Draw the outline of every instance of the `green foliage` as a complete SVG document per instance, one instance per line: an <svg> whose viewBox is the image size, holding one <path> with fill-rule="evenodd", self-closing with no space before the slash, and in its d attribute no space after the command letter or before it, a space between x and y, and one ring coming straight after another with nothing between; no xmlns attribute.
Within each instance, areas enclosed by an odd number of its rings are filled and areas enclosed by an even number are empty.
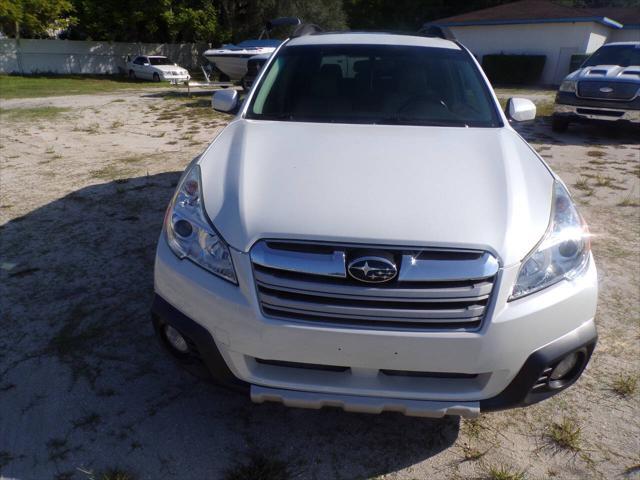
<svg viewBox="0 0 640 480"><path fill-rule="evenodd" d="M139 42L215 42L219 41L218 20L218 12L214 0L74 0L78 22L77 27L70 31L68 37L72 39L84 39Z"/></svg>
<svg viewBox="0 0 640 480"><path fill-rule="evenodd" d="M265 22L280 17L298 17L307 23L314 23L326 30L342 30L347 28L347 19L343 7L343 0L263 0L257 1L219 0L221 16L221 25L228 39L235 42L251 38L255 38L262 32ZM282 27L271 33L273 38L286 38L291 32L291 27Z"/></svg>
<svg viewBox="0 0 640 480"><path fill-rule="evenodd" d="M55 31L72 25L76 19L70 15L73 11L73 3L69 0L0 0L0 30L6 34L15 37L17 33L28 38L48 37Z"/></svg>
<svg viewBox="0 0 640 480"><path fill-rule="evenodd" d="M492 83L505 85L509 84L516 85L535 84L539 80L543 70L546 59L546 55L525 55L503 54L491 54L483 56L482 63L483 69Z"/></svg>

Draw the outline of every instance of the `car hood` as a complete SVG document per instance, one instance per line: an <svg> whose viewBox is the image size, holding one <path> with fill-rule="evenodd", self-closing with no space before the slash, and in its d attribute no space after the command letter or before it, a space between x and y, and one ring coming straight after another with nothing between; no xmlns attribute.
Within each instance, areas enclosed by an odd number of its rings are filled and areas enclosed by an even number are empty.
<svg viewBox="0 0 640 480"><path fill-rule="evenodd" d="M625 67L614 65L599 65L597 66L593 66L585 67L571 73L566 79L578 81L581 80L608 80L615 81L636 82L640 85L640 66L631 66Z"/></svg>
<svg viewBox="0 0 640 480"><path fill-rule="evenodd" d="M519 135L509 128L465 128L301 123L236 119L223 130L200 159L205 210L219 232L234 249L247 252L259 238L297 239L404 246L423 246L483 249L492 251L505 266L520 261L539 241L549 224L552 196L553 177L547 167Z"/></svg>

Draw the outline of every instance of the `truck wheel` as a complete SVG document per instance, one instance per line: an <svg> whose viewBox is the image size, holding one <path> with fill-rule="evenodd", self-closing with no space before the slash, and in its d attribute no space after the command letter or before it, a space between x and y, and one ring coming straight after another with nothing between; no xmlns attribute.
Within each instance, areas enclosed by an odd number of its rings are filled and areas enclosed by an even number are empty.
<svg viewBox="0 0 640 480"><path fill-rule="evenodd" d="M135 81L137 79L134 71L133 70L129 70L129 79Z"/></svg>
<svg viewBox="0 0 640 480"><path fill-rule="evenodd" d="M153 81L156 82L160 82L160 78L158 73L154 73L153 76Z"/></svg>
<svg viewBox="0 0 640 480"><path fill-rule="evenodd" d="M556 116L553 116L552 121L552 131L560 133L565 132L568 128L569 124L569 120L565 118L560 117Z"/></svg>

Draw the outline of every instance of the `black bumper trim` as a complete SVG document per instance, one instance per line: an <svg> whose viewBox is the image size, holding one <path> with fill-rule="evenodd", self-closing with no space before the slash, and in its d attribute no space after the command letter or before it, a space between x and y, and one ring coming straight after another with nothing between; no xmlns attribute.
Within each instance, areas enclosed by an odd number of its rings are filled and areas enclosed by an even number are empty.
<svg viewBox="0 0 640 480"><path fill-rule="evenodd" d="M597 335L594 330L594 336L585 341L577 340L573 338L561 339L536 351L529 356L524 365L506 389L494 397L480 401L481 412L502 410L530 405L546 399L564 390L577 381L587 364L597 343ZM563 358L573 352L582 351L585 355L582 365L571 380L563 383L561 387L555 389L547 388L532 390L544 372L546 368L554 366Z"/></svg>
<svg viewBox="0 0 640 480"><path fill-rule="evenodd" d="M211 379L221 385L245 393L249 393L249 384L235 377L228 367L208 330L179 311L160 296L155 294L151 310L153 323L158 339L163 347L178 364L199 378ZM169 347L162 333L162 327L168 324L175 328L188 339L188 343L194 344L197 351L190 355L180 355Z"/></svg>
<svg viewBox="0 0 640 480"><path fill-rule="evenodd" d="M626 101L622 100L590 99L578 97L574 93L568 92L557 92L555 100L556 104L598 109L599 108L623 110L640 110L640 97L637 97L633 100Z"/></svg>

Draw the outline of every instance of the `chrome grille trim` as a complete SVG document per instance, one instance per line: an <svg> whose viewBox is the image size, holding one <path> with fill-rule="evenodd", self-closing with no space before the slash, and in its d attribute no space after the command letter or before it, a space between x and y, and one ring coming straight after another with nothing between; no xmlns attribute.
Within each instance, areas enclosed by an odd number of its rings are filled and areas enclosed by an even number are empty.
<svg viewBox="0 0 640 480"><path fill-rule="evenodd" d="M485 252L477 258L467 259L453 259L445 261L440 260L426 259L409 255L403 255L402 264L399 274L399 281L427 282L435 281L475 280L494 276L498 272L499 266L496 258L487 252Z"/></svg>
<svg viewBox="0 0 640 480"><path fill-rule="evenodd" d="M267 242L260 242L253 247L251 253L252 263L265 267L294 272L337 277L346 277L346 264L344 251L335 251L327 253L302 252L286 250L278 250L271 248Z"/></svg>
<svg viewBox="0 0 640 480"><path fill-rule="evenodd" d="M363 283L346 276L346 259L366 247L278 241L260 241L250 251L258 299L263 313L268 316L286 320L309 323L324 322L348 327L393 329L474 331L480 328L490 302L494 284L499 268L498 260L486 251L423 250L396 248L372 247L392 255L400 265L398 278L387 283L374 285Z"/></svg>

